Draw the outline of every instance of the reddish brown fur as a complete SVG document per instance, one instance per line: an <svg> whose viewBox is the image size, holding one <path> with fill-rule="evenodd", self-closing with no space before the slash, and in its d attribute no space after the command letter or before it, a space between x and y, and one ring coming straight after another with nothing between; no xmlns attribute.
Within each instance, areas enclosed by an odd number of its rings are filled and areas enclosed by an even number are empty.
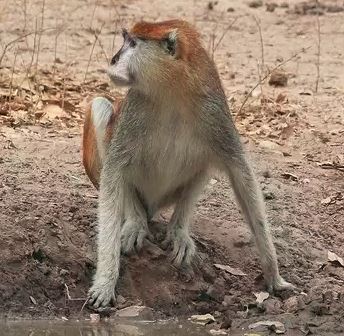
<svg viewBox="0 0 344 336"><path fill-rule="evenodd" d="M99 189L100 173L102 165L99 155L97 145L95 130L92 119L92 109L90 104L86 110L84 126L83 135L83 164L85 168L87 174L92 183L96 189ZM105 136L105 146L109 143L112 137L113 131L120 112L120 107L122 102L122 98L113 104L114 112L111 117L106 129Z"/></svg>
<svg viewBox="0 0 344 336"><path fill-rule="evenodd" d="M89 178L95 187L99 190L100 161L99 157L96 140L95 131L92 120L92 114L91 105L89 105L86 112L84 125L83 138L83 164L85 168L87 174Z"/></svg>
<svg viewBox="0 0 344 336"><path fill-rule="evenodd" d="M188 23L184 21L180 20L171 20L162 22L155 23L143 22L137 23L132 29L130 33L140 38L155 40L162 40L168 37L168 34L177 29L177 34L178 48L177 52L179 57L185 61L187 61L191 64L197 60L197 57L202 48L201 47L200 38L198 32Z"/></svg>
<svg viewBox="0 0 344 336"><path fill-rule="evenodd" d="M187 22L180 20L172 20L157 23L143 22L137 23L132 29L130 34L148 40L162 40L168 37L171 32L176 31L177 42L175 62L168 58L161 60L159 64L155 67L151 68L149 74L146 78L154 83L158 77L160 88L164 85L166 94L170 92L178 96L178 100L185 106L190 105L194 105L196 100L201 96L208 93L209 91L218 92L222 91L220 80L214 63L209 57L206 51L202 46L199 34L192 25ZM194 111L191 107L184 110L186 111ZM188 118L193 117L189 114Z"/></svg>
<svg viewBox="0 0 344 336"><path fill-rule="evenodd" d="M191 97L196 97L209 86L220 86L219 80L209 81L209 78L217 77L217 73L213 63L209 58L202 46L198 32L187 22L180 20L170 20L156 23L142 22L135 24L130 33L137 37L149 40L162 40L168 37L169 34L175 30L177 35L177 43L176 58L179 62L172 62L166 58L166 63L150 70L153 79L161 76L160 72L163 70L167 85L176 93L176 82L178 82L179 92L179 99L187 104L193 104ZM98 190L101 165L96 143L95 132L91 118L91 107L88 108L86 115L84 128L83 149L84 147L83 160L87 174L94 185ZM105 144L107 144L111 139L121 106L123 99L114 104L114 114L111 118L105 134ZM197 76L193 75L196 71Z"/></svg>

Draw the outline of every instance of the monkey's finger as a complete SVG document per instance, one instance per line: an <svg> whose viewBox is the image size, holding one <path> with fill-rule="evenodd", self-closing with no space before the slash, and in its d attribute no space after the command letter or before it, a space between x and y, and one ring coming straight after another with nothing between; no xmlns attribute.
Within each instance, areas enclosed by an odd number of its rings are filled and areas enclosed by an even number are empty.
<svg viewBox="0 0 344 336"><path fill-rule="evenodd" d="M196 249L195 245L192 240L192 242L188 244L187 243L186 253L185 251L183 263L186 265L190 265L196 253Z"/></svg>
<svg viewBox="0 0 344 336"><path fill-rule="evenodd" d="M172 242L173 241L175 241L172 238L172 234L168 231L166 234L166 235L165 239L161 242L161 247L165 250L167 250L170 246Z"/></svg>
<svg viewBox="0 0 344 336"><path fill-rule="evenodd" d="M154 242L155 240L155 238L153 234L148 230L146 233L146 237L150 242Z"/></svg>
<svg viewBox="0 0 344 336"><path fill-rule="evenodd" d="M135 247L135 243L137 238L137 233L134 232L128 235L129 234L127 234L121 237L122 252L125 254L130 254L134 251Z"/></svg>
<svg viewBox="0 0 344 336"><path fill-rule="evenodd" d="M144 242L148 237L148 235L146 231L144 230L140 230L140 232L138 234L136 241L136 247L135 245L136 251L140 251L142 248L144 244Z"/></svg>
<svg viewBox="0 0 344 336"><path fill-rule="evenodd" d="M173 260L173 264L178 267L183 263L183 262L187 247L185 243L183 242L179 244L178 242L175 242L173 251L172 252Z"/></svg>
<svg viewBox="0 0 344 336"><path fill-rule="evenodd" d="M95 290L90 290L89 294L88 305L91 308L97 310L101 308L104 308L109 306L110 302L114 302L112 301L115 300L115 294L109 294L105 291L106 292L102 292Z"/></svg>

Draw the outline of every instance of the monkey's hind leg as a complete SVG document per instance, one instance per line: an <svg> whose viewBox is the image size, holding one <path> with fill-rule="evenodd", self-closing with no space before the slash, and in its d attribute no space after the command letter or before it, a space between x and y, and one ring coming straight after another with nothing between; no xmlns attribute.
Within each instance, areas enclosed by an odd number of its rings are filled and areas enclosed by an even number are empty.
<svg viewBox="0 0 344 336"><path fill-rule="evenodd" d="M251 230L255 238L260 256L263 271L268 290L271 292L287 289L296 289L293 285L285 281L279 274L277 258L275 249L269 227L266 217L264 204L262 194L251 168L243 156L238 162L232 162L232 164L227 166L229 170L229 174L235 194L244 214L247 219Z"/></svg>
<svg viewBox="0 0 344 336"><path fill-rule="evenodd" d="M199 195L204 185L206 178L206 173L201 173L195 177L192 181L183 188L181 194L178 195L178 200L168 228L166 237L162 244L165 249L170 245L172 245L172 253L171 255L174 265L178 267L182 265L186 266L190 265L196 253L196 246L190 235L190 224L192 217L193 211Z"/></svg>
<svg viewBox="0 0 344 336"><path fill-rule="evenodd" d="M125 200L125 220L122 226L121 233L121 245L123 254L128 254L134 251L134 250L139 251L143 246L145 240L147 239L153 242L153 236L149 230L147 220L147 212L138 196L137 191L133 187L129 187L128 197Z"/></svg>

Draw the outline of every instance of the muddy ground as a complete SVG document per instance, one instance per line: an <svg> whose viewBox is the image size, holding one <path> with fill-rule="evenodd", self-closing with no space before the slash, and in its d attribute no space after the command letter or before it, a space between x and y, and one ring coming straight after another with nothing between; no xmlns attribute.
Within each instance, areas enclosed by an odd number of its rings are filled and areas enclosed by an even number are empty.
<svg viewBox="0 0 344 336"><path fill-rule="evenodd" d="M97 93L118 95L102 71L121 41L119 29L141 19L152 20L180 17L193 22L201 32L206 47L214 56L240 133L254 163L255 170L264 192L269 218L276 243L282 275L301 289L302 293L283 293L257 304L254 293L264 290L259 261L248 229L235 203L231 189L224 177L214 177L198 203L193 229L201 260L193 277L170 266L167 253L158 247L171 211L165 211L152 225L158 244L148 246L137 256L123 257L121 278L119 283L120 307L141 303L154 309L154 315L161 317L188 317L192 314L213 313L217 322L210 327L245 333L252 322L270 320L283 322L287 335L344 335L344 263L328 260L328 251L344 258L344 166L344 9L342 1L321 1L319 6L297 1L275 1L276 6L258 1L180 1L35 0L17 1L1 0L0 5L0 221L0 315L4 317L48 318L78 315L89 287L95 264L95 233L97 193L86 178L81 162L81 127L85 102ZM285 87L268 85L269 75L262 85L256 84L277 66L289 80ZM247 275L233 275L215 268L214 263L238 268ZM81 315L87 317L90 312L85 308ZM256 85L243 107L244 99ZM262 330L258 334L268 334L273 331Z"/></svg>

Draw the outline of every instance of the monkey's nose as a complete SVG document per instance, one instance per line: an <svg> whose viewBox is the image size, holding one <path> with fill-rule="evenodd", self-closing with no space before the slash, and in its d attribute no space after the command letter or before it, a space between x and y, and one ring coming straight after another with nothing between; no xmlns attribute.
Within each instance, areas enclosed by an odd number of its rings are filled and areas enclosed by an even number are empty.
<svg viewBox="0 0 344 336"><path fill-rule="evenodd" d="M118 61L120 57L120 53L119 52L117 53L113 56L111 60L110 65L113 65L118 62Z"/></svg>

